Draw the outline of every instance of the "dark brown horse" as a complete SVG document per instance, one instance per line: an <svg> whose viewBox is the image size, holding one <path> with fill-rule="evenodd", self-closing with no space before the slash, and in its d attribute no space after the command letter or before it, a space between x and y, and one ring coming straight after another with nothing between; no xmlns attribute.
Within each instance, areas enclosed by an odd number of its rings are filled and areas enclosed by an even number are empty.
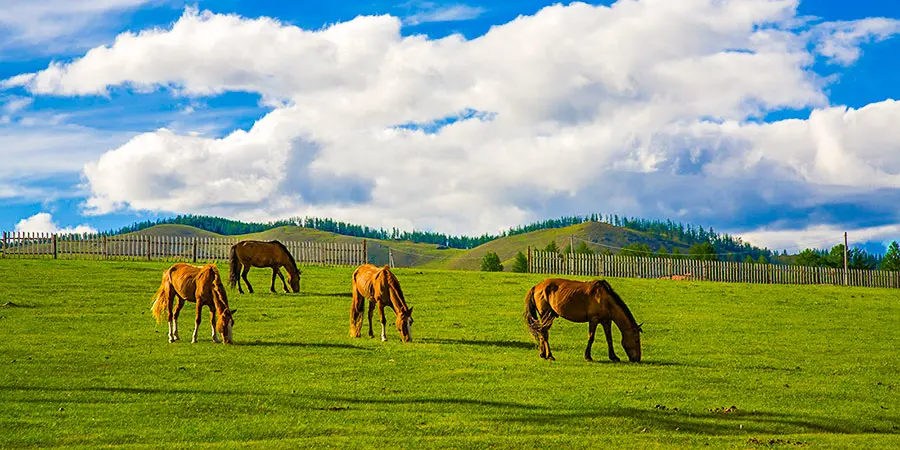
<svg viewBox="0 0 900 450"><path fill-rule="evenodd" d="M249 292L253 294L253 289L247 277L250 267L268 267L273 270L270 291L275 294L275 280L276 276L280 278L283 284L284 293L288 293L288 287L279 268L284 267L288 274L291 290L295 293L299 292L301 271L299 270L293 257L286 247L280 242L276 240L266 242L251 240L244 240L233 245L230 250L230 272L229 283L232 288L237 285L239 293L243 293L240 281L241 277L246 284Z"/></svg>
<svg viewBox="0 0 900 450"><path fill-rule="evenodd" d="M540 357L554 361L548 342L548 332L554 319L560 316L570 321L589 324L589 334L584 356L587 361L592 361L591 350L598 322L602 324L608 347L608 358L613 361L620 361L613 349L611 330L611 323L615 322L622 335L622 345L631 362L639 362L641 358L641 346L640 341L641 325L636 322L631 312L619 296L605 280L597 280L584 282L562 279L547 279L532 288L525 297L524 319L532 335L539 343Z"/></svg>
<svg viewBox="0 0 900 450"><path fill-rule="evenodd" d="M381 334L381 340L386 342L385 322L384 306L392 308L396 316L396 327L400 333L403 342L411 342L412 307L408 307L398 280L386 264L381 268L371 264L364 264L356 269L352 276L352 291L353 297L350 316L350 337L360 337L363 317L363 310L366 299L370 300L368 311L369 336L374 337L372 326L372 317L376 305L380 311Z"/></svg>
<svg viewBox="0 0 900 450"><path fill-rule="evenodd" d="M202 307L207 306L210 311L210 320L213 342L219 343L217 332L222 335L222 340L227 344L232 344L233 314L237 311L229 309L226 292L216 266L208 265L200 267L179 263L172 266L163 273L162 280L151 309L153 315L159 322L165 310L169 327L168 339L170 343L180 340L177 324L177 320L185 301L196 303L195 328L193 332L192 342L196 344L201 318ZM177 305L173 300L177 298Z"/></svg>

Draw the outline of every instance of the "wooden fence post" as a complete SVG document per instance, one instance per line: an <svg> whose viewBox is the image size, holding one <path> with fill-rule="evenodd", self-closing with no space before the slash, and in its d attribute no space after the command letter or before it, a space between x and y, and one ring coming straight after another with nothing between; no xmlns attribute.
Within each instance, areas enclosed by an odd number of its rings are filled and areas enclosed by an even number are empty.
<svg viewBox="0 0 900 450"><path fill-rule="evenodd" d="M57 234L53 233L55 234L52 234L52 247L53 259L58 259L58 251Z"/></svg>
<svg viewBox="0 0 900 450"><path fill-rule="evenodd" d="M191 237L192 247L192 260L195 264L197 262L198 254L198 248L197 237Z"/></svg>
<svg viewBox="0 0 900 450"><path fill-rule="evenodd" d="M532 247L528 245L527 250L527 272L530 273L534 273L532 262Z"/></svg>
<svg viewBox="0 0 900 450"><path fill-rule="evenodd" d="M3 231L5 232L2 232L2 250L2 257L6 257L7 256L6 251L7 253L7 232Z"/></svg>
<svg viewBox="0 0 900 450"><path fill-rule="evenodd" d="M362 264L367 264L369 260L368 258L367 243L367 242L364 238L362 243L363 255L363 260Z"/></svg>
<svg viewBox="0 0 900 450"><path fill-rule="evenodd" d="M150 261L151 259L151 236L147 235L146 246L146 250L147 260Z"/></svg>

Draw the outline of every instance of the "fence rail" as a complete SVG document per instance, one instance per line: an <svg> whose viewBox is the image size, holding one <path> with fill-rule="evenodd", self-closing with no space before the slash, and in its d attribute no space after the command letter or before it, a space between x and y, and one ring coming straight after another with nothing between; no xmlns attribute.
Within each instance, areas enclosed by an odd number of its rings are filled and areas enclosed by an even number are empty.
<svg viewBox="0 0 900 450"><path fill-rule="evenodd" d="M844 270L833 268L717 261L704 261L688 259L635 257L611 255L560 254L528 248L528 272L535 273L642 278L660 278L770 284L811 284L844 285ZM900 288L900 272L872 270L848 269L847 274L847 284L851 286L891 288Z"/></svg>
<svg viewBox="0 0 900 450"><path fill-rule="evenodd" d="M146 236L130 235L110 236L94 234L58 234L44 233L2 232L2 242L0 246L0 257L10 258L145 260L177 262L210 262L227 260L231 246L240 240L236 238L185 237L179 236ZM365 241L361 244L332 243L300 241L282 241L299 264L344 265L361 265L367 261L367 246Z"/></svg>

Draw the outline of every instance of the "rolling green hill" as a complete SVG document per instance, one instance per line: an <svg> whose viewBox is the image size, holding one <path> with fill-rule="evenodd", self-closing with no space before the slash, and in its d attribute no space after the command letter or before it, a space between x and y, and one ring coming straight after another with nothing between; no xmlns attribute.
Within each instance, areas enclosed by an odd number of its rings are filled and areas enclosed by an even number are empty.
<svg viewBox="0 0 900 450"><path fill-rule="evenodd" d="M670 253L674 247L687 254L687 245L644 233L626 229L599 222L586 222L564 228L546 229L497 239L472 249L447 263L444 268L450 269L479 270L482 257L489 252L496 252L503 263L504 271L509 271L514 257L520 250L524 253L529 246L541 249L547 246L551 241L555 241L559 248L563 249L573 240L576 247L583 241L596 253L607 247L614 253L626 245L639 243L646 244L653 252L664 246Z"/></svg>
<svg viewBox="0 0 900 450"><path fill-rule="evenodd" d="M510 270L513 259L519 250L525 252L527 247L544 248L551 241L555 241L561 250L573 240L576 246L583 241L596 253L607 247L614 252L623 246L637 243L646 244L653 252L664 246L668 252L677 247L682 253L687 253L687 245L658 237L648 233L639 232L598 222L588 222L564 228L548 229L499 238L469 250L451 249L439 249L437 245L397 241L366 239L370 262L378 265L387 264L389 260L389 248L393 253L395 267L416 267L434 269L479 270L483 256L489 252L496 252L500 257L506 271ZM261 232L228 237L242 239L352 243L361 243L364 239L295 226L283 226ZM144 235L162 235L210 237L226 237L221 235L185 225L157 225L134 233Z"/></svg>

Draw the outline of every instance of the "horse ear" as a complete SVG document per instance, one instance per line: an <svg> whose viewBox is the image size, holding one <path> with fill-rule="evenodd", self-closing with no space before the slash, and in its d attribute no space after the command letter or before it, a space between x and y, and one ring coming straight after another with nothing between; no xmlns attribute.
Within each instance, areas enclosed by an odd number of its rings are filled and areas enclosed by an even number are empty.
<svg viewBox="0 0 900 450"><path fill-rule="evenodd" d="M234 315L236 313L237 309L235 308L236 309L232 309L230 310L232 315Z"/></svg>
<svg viewBox="0 0 900 450"><path fill-rule="evenodd" d="M413 310L413 307L409 307L408 310L408 315L411 315Z"/></svg>

